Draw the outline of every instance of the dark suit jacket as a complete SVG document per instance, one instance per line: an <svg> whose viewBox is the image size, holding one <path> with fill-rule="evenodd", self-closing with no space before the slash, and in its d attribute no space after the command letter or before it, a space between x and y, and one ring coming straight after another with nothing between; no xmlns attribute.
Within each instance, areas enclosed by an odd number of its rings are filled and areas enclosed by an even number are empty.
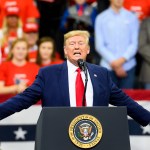
<svg viewBox="0 0 150 150"><path fill-rule="evenodd" d="M23 93L19 94L5 102L1 104L0 105L0 119L2 119L16 112L18 112L29 107L34 104L40 99L42 100L42 106L58 107L65 106L69 107L70 105L69 93L68 78L68 73L67 64L65 61L63 64L51 66L40 69L40 70L33 84L24 91ZM91 64L87 64L89 72L93 87L93 106L108 106L109 103L113 105L120 106L127 106L128 115L129 115L142 125L147 125L150 121L150 112L146 110L135 102L119 89L116 86L111 80L108 71L104 68Z"/></svg>

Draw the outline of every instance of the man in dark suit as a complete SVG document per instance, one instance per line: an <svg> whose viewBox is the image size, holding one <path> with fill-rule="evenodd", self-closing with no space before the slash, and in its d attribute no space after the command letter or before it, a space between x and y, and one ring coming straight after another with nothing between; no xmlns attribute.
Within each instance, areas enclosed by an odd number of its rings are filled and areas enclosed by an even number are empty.
<svg viewBox="0 0 150 150"><path fill-rule="evenodd" d="M23 93L19 94L5 102L0 105L0 120L16 112L18 112L29 107L34 104L40 99L42 100L42 106L56 107L68 106L74 107L82 106L82 102L83 91L82 87L85 76L82 70L79 71L77 60L81 59L85 60L87 55L90 51L90 48L88 44L89 40L89 33L86 31L71 31L65 35L64 50L65 56L66 54L67 61L59 65L55 65L43 68L40 70L33 84L24 91ZM87 73L89 78L87 86L87 90L85 100L85 106L108 106L109 103L113 105L120 106L127 106L127 111L129 116L130 116L142 125L145 126L150 123L150 112L145 109L139 105L119 89L117 87L112 81L107 70L107 69L91 64L87 63L87 67L88 69Z"/></svg>

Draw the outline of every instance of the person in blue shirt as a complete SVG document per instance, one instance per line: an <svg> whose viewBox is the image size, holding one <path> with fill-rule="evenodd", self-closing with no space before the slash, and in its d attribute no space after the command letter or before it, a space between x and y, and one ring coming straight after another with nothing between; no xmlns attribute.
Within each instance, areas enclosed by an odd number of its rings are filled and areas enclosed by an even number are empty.
<svg viewBox="0 0 150 150"><path fill-rule="evenodd" d="M138 41L139 23L137 17L133 14L124 8L123 7L123 1L125 0L110 0L110 7L106 10L97 16L95 24L95 43L97 52L101 55L102 59L101 60L100 65L109 69L113 80L118 86L120 88L133 88L134 86L135 71L136 61L135 56L137 52Z"/></svg>

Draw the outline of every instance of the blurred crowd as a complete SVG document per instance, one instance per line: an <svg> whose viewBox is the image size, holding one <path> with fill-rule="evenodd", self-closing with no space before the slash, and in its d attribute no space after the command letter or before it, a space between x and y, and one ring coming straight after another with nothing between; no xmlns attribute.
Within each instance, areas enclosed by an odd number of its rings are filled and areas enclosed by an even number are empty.
<svg viewBox="0 0 150 150"><path fill-rule="evenodd" d="M108 68L113 81L117 84L119 88L129 89L138 88L150 89L150 11L150 0L34 0L0 0L0 94L14 94L22 92L25 89L32 84L38 71L42 67L62 63L65 59L63 48L63 35L67 32L73 30L87 30L90 34L90 47L91 51L86 61Z"/></svg>

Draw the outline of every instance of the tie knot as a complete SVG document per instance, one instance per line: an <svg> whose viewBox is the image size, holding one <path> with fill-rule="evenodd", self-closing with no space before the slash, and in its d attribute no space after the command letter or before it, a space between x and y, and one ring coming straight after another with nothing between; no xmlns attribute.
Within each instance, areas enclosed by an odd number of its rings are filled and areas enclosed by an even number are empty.
<svg viewBox="0 0 150 150"><path fill-rule="evenodd" d="M75 70L79 73L82 71L80 70L82 69L78 68Z"/></svg>

